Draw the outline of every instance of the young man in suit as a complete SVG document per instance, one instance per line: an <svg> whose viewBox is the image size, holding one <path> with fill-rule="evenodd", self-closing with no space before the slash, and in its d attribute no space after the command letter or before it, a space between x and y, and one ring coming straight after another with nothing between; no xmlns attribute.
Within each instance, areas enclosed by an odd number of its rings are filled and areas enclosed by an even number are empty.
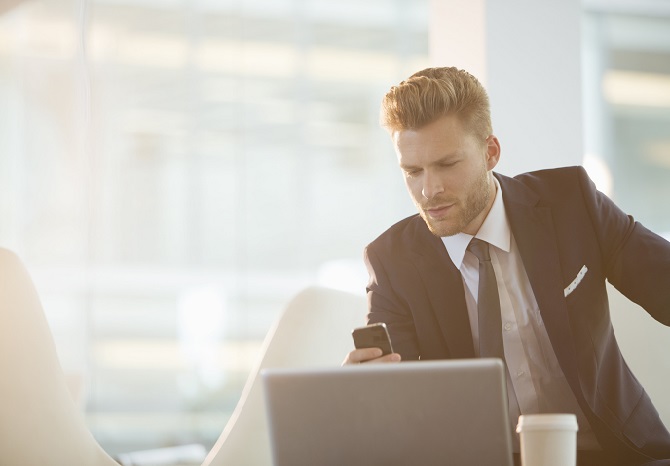
<svg viewBox="0 0 670 466"><path fill-rule="evenodd" d="M467 72L453 68L432 68L418 72L389 91L383 99L381 121L392 137L408 191L420 213L395 224L367 247L364 255L370 273L368 322L386 322L396 354L380 357L378 348L354 350L345 358L345 364L422 359L500 357L506 362L510 416L514 421L519 414L549 412L575 413L578 420L578 465L612 465L667 464L659 459L670 458L670 435L645 391L627 367L614 337L606 292L606 280L664 325L670 325L670 244L622 212L609 198L597 191L581 166L530 172L511 178L492 172L500 158L500 143L492 131L488 97L480 83Z"/></svg>

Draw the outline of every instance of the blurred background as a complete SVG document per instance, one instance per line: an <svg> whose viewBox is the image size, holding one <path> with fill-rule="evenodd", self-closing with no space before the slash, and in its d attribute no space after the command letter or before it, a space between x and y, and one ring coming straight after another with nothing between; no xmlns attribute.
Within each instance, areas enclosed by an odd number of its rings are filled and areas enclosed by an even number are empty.
<svg viewBox="0 0 670 466"><path fill-rule="evenodd" d="M386 133L378 127L379 101L388 88L413 72L432 65L430 28L436 0L16 0L0 4L0 246L15 250L26 263L37 285L72 390L95 437L110 454L190 443L211 447L228 419L266 333L289 298L307 285L319 284L363 294L367 278L361 259L364 246L397 220L413 213ZM601 1L590 0L581 5L581 50L583 153L573 155L587 167L601 189L652 230L669 236L670 160L670 1Z"/></svg>

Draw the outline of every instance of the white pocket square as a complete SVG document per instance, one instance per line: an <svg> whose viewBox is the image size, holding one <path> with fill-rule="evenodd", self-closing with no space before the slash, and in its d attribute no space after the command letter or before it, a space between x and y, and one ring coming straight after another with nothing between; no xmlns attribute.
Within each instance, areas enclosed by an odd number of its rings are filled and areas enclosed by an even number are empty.
<svg viewBox="0 0 670 466"><path fill-rule="evenodd" d="M582 280L586 274L588 270L588 269L585 264L580 270L575 278L564 290L564 297L566 297L574 291Z"/></svg>

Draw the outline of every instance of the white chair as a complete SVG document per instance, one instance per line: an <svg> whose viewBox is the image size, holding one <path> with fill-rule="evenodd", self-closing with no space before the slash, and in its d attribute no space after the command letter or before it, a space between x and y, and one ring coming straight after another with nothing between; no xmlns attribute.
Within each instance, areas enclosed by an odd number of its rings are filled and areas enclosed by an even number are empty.
<svg viewBox="0 0 670 466"><path fill-rule="evenodd" d="M48 465L53 466L118 466L116 462L102 450L88 429L68 390L66 380L59 363L54 343L38 297L28 273L18 258L11 252L0 247L0 464L16 466Z"/></svg>
<svg viewBox="0 0 670 466"><path fill-rule="evenodd" d="M670 373L670 362L667 355L670 354L670 329L656 321L639 306L629 300L612 286L608 284L608 295L615 334L626 361L653 401L665 425L670 427L670 397L668 390L668 384Z"/></svg>
<svg viewBox="0 0 670 466"><path fill-rule="evenodd" d="M259 361L246 382L241 398L224 430L202 466L263 466L272 464L266 423L262 384L259 372L261 368L339 366L353 346L351 331L354 327L364 325L367 309L365 297L331 289L311 287L298 294L288 305L274 326L268 333L263 344Z"/></svg>

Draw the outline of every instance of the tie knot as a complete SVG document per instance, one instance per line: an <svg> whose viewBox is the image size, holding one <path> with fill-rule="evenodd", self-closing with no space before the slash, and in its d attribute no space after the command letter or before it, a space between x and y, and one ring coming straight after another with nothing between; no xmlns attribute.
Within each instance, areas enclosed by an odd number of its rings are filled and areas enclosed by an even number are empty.
<svg viewBox="0 0 670 466"><path fill-rule="evenodd" d="M486 261L490 261L489 247L489 243L479 239L473 238L469 244L467 249L477 257L480 262Z"/></svg>

